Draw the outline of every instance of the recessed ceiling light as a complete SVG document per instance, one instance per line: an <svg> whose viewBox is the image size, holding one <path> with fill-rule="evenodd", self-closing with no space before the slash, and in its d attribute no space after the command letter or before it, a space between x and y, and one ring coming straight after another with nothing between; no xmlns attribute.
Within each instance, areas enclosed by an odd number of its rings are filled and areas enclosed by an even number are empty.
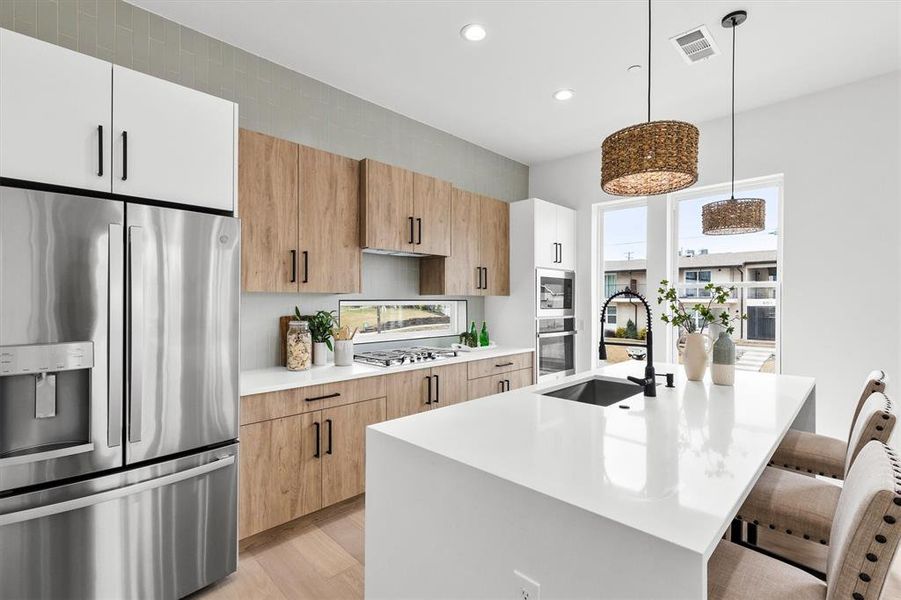
<svg viewBox="0 0 901 600"><path fill-rule="evenodd" d="M638 64L633 64L626 69L630 73L635 73L641 71L642 67L642 65Z"/></svg>
<svg viewBox="0 0 901 600"><path fill-rule="evenodd" d="M461 30L460 34L465 40L476 42L484 40L487 36L487 32L483 25L475 23L465 25Z"/></svg>
<svg viewBox="0 0 901 600"><path fill-rule="evenodd" d="M565 88L556 91L553 95L554 99L559 101L563 101L570 100L574 95L574 91L571 89Z"/></svg>

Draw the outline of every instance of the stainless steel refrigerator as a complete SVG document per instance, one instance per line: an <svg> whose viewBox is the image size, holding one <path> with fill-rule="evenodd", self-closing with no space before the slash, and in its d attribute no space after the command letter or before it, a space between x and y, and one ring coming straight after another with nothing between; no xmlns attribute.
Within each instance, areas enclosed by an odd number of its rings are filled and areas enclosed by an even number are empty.
<svg viewBox="0 0 901 600"><path fill-rule="evenodd" d="M0 598L174 598L184 596L235 571L237 559L238 334L240 229L236 218L100 198L0 186Z"/></svg>

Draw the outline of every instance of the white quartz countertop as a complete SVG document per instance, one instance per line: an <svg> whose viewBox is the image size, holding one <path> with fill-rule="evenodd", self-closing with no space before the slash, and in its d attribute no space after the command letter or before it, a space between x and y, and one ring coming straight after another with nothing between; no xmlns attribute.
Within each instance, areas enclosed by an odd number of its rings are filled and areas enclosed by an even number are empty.
<svg viewBox="0 0 901 600"><path fill-rule="evenodd" d="M680 366L657 364L657 373L676 373L675 388L657 387L657 398L645 398L636 385L636 395L607 408L543 395L541 391L550 391L596 376L620 378L643 375L644 363L629 361L566 378L374 425L371 429L528 488L707 556L735 513L815 386L812 378L737 371L734 388L687 381Z"/></svg>
<svg viewBox="0 0 901 600"><path fill-rule="evenodd" d="M527 352L533 352L535 348L503 347L499 346L490 349L471 351L459 351L457 357L398 366L382 367L360 363L345 367L340 367L330 364L323 366L314 366L306 371L295 372L289 371L284 367L275 367L241 371L239 381L240 396L244 396L323 384L387 374L488 358L492 358Z"/></svg>

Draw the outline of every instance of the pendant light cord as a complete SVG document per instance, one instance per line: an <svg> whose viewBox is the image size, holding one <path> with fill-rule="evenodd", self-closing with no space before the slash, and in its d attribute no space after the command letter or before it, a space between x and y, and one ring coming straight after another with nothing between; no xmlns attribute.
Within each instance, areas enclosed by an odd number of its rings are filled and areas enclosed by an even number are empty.
<svg viewBox="0 0 901 600"><path fill-rule="evenodd" d="M652 15L651 4L652 0L648 0L648 64L647 71L648 69L647 102L648 107L647 114L647 119L649 124L651 121L651 50L652 46L651 42L652 36L652 28L651 13Z"/></svg>
<svg viewBox="0 0 901 600"><path fill-rule="evenodd" d="M735 174L735 64L736 32L737 24L735 18L733 18L732 35L732 95L731 104L732 154L732 167L731 190L731 199L734 200Z"/></svg>

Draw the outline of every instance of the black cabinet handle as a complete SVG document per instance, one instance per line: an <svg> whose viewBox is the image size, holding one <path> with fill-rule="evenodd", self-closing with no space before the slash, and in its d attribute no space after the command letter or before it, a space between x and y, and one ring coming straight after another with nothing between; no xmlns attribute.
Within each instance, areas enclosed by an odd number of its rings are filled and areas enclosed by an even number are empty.
<svg viewBox="0 0 901 600"><path fill-rule="evenodd" d="M558 250L558 246L557 242L553 242L554 252L554 258L553 263L556 264L557 262Z"/></svg>
<svg viewBox="0 0 901 600"><path fill-rule="evenodd" d="M495 364L495 366L496 368L500 368L514 365L514 362L507 362L505 363Z"/></svg>
<svg viewBox="0 0 901 600"><path fill-rule="evenodd" d="M339 392L329 394L315 397L305 398L305 402L310 402L322 400L341 396Z"/></svg>
<svg viewBox="0 0 901 600"><path fill-rule="evenodd" d="M487 290L488 288L489 290L488 281L488 269L487 267L483 267L484 277L483 289Z"/></svg>
<svg viewBox="0 0 901 600"><path fill-rule="evenodd" d="M558 262L561 263L562 263L562 254L563 254L562 250L563 244L561 243L558 244L559 248L559 258Z"/></svg>
<svg viewBox="0 0 901 600"><path fill-rule="evenodd" d="M328 425L328 429L327 438L328 448L325 454L332 455L332 419L326 419L326 424Z"/></svg>
<svg viewBox="0 0 901 600"><path fill-rule="evenodd" d="M509 379L505 379L506 391L510 391L510 381Z"/></svg>
<svg viewBox="0 0 901 600"><path fill-rule="evenodd" d="M426 380L428 385L427 398L426 404L428 405L432 404L432 378L429 376L425 376L425 380Z"/></svg>
<svg viewBox="0 0 901 600"><path fill-rule="evenodd" d="M303 251L303 260L304 274L302 283L308 283L309 260L309 255L308 251Z"/></svg>
<svg viewBox="0 0 901 600"><path fill-rule="evenodd" d="M477 267L477 284L476 289L481 289L481 267Z"/></svg>
<svg viewBox="0 0 901 600"><path fill-rule="evenodd" d="M499 386L499 392L501 392L501 393L505 391L504 386L504 382L505 381L501 380L498 382Z"/></svg>
<svg viewBox="0 0 901 600"><path fill-rule="evenodd" d="M410 216L411 217L408 217L410 229L409 230L409 243L412 244L414 243L414 217Z"/></svg>
<svg viewBox="0 0 901 600"><path fill-rule="evenodd" d="M438 375L433 375L432 377L434 378L435 382L435 397L434 401L435 403L439 403L440 399L440 379Z"/></svg>
<svg viewBox="0 0 901 600"><path fill-rule="evenodd" d="M422 219L420 218L416 218L418 234L418 241L415 243L419 246L422 242Z"/></svg>
<svg viewBox="0 0 901 600"><path fill-rule="evenodd" d="M98 157L98 170L97 175L101 178L103 175L103 128L102 124L97 126L99 144Z"/></svg>
<svg viewBox="0 0 901 600"><path fill-rule="evenodd" d="M127 180L127 171L128 163L127 154L128 144L127 131L123 131L121 134L123 146L122 153L122 175L121 179L124 181Z"/></svg>
<svg viewBox="0 0 901 600"><path fill-rule="evenodd" d="M291 275L290 282L292 283L296 282L297 258L295 249L290 250L291 258Z"/></svg>
<svg viewBox="0 0 901 600"><path fill-rule="evenodd" d="M320 427L320 423L318 422L314 422L316 441L316 449L314 454L314 458L320 458L321 455L320 450L321 444Z"/></svg>

